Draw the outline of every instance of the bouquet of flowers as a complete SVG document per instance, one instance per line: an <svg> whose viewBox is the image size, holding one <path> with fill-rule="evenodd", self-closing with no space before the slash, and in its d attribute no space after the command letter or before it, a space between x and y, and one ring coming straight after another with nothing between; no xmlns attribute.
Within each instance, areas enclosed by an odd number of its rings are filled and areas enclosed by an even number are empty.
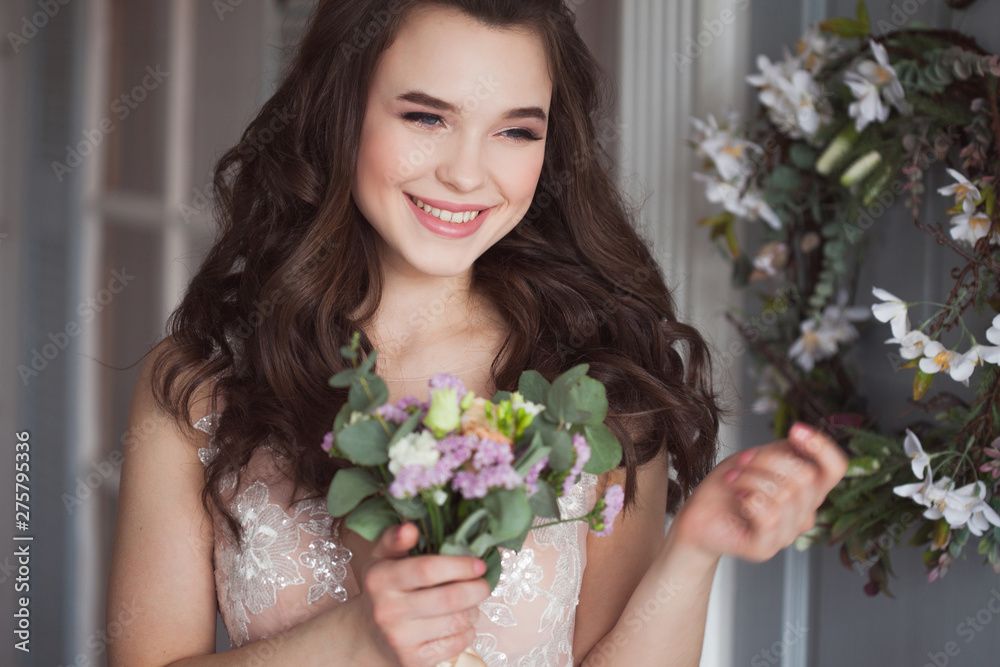
<svg viewBox="0 0 1000 667"><path fill-rule="evenodd" d="M500 391L490 401L467 390L459 378L441 373L431 379L428 403L409 396L389 404L386 384L372 371L378 354L374 350L361 361L358 333L340 351L353 365L328 380L333 387L349 388L348 396L322 446L327 452L349 463L335 474L327 496L330 515L344 518L345 526L369 540L376 540L386 528L411 520L421 531L413 554L475 555L487 563L485 578L493 589L499 580L502 560L497 547L519 550L531 529L583 519L597 535L608 535L625 499L621 485L611 485L584 517L561 518L557 498L570 492L583 472L599 475L620 465L621 445L604 423L608 408L604 385L586 375L588 364L577 365L550 382L533 370L522 372L517 392ZM536 517L553 519L535 526Z"/></svg>
<svg viewBox="0 0 1000 667"><path fill-rule="evenodd" d="M812 26L780 63L759 55L757 72L746 80L759 91L760 115L744 123L734 114L724 121L695 119L694 148L704 158L706 197L725 211L701 221L732 264L734 285L750 289L761 298L758 311L730 317L755 354L759 383L755 412L772 415L775 434L782 438L796 418L823 424L853 456L849 471L818 513L816 528L798 541L801 548L817 542L840 543L842 563L868 577L865 592L889 594L890 550L912 529L909 545L924 547L930 581L944 575L973 535L979 539L978 552L1000 573L1000 299L1000 213L996 191L1000 168L1000 60L960 32L871 21L864 0L858 1L856 16L833 18ZM912 214L914 228L929 235L958 261L942 303L913 301L874 285L858 286L873 223L898 201ZM857 389L848 354L872 316L890 329L887 372L912 371L912 409L929 417L883 432ZM947 224L922 222L928 175L949 178L933 195L946 208ZM749 227L748 239L741 238L736 221L763 222ZM973 391L942 385L948 379L965 387L975 380ZM910 315L919 310L923 317L911 324Z"/></svg>

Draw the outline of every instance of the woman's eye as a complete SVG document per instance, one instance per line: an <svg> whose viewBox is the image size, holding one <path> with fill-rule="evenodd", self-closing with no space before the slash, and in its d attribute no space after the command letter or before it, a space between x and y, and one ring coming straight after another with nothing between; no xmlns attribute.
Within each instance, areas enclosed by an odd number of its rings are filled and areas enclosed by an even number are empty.
<svg viewBox="0 0 1000 667"><path fill-rule="evenodd" d="M402 114L403 120L411 121L427 127L436 127L439 122L444 121L441 117L433 114L422 112L412 112Z"/></svg>
<svg viewBox="0 0 1000 667"><path fill-rule="evenodd" d="M444 119L438 115L425 112L407 112L400 115L405 120L426 128L434 128L443 127ZM502 131L500 134L516 142L538 141L542 138L526 128L513 128L511 129Z"/></svg>

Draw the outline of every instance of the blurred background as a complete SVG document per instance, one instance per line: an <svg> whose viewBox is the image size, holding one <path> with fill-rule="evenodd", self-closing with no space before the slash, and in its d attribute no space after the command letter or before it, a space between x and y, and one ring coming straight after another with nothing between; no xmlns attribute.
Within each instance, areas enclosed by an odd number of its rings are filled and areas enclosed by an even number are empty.
<svg viewBox="0 0 1000 667"><path fill-rule="evenodd" d="M18 541L0 549L0 590L6 639L0 645L0 665L105 665L107 648L127 619L105 619L104 605L123 441L128 410L139 358L163 336L165 322L213 239L211 173L214 160L237 141L244 127L275 88L277 73L302 30L315 0L5 0L0 7L0 302L0 421L5 441L0 472L0 498L14 497L14 433L28 431L31 444L30 529L17 529L12 502L0 517L0 536L31 535L31 653L14 649L14 610ZM729 287L728 268L695 221L714 212L693 184L694 156L687 142L691 116L721 115L727 107L752 114L757 101L744 79L759 52L777 60L809 24L828 16L853 15L855 0L569 0L587 42L619 86L618 104L602 130L623 188L644 207L639 225L649 238L684 314L723 352L736 339L722 315L740 299ZM1000 618L966 642L956 627L1000 596L1000 578L973 559L957 563L944 581L928 585L918 550L899 550L894 599L865 597L862 576L841 566L835 549L785 552L763 565L724 561L713 592L703 665L1000 665ZM928 241L908 232L902 247L892 239L911 224L902 213L873 228L873 247L887 253L869 278L889 288L904 279L932 299L941 274ZM958 11L942 0L870 0L872 23L900 16L966 31L993 53L1000 51L1000 2L982 0ZM770 440L766 420L744 410L723 432L726 453ZM746 407L754 384L745 378L742 353L719 355L719 381ZM860 359L884 364L881 330L861 339ZM954 656L941 653L949 641L961 646ZM229 648L220 624L219 648Z"/></svg>

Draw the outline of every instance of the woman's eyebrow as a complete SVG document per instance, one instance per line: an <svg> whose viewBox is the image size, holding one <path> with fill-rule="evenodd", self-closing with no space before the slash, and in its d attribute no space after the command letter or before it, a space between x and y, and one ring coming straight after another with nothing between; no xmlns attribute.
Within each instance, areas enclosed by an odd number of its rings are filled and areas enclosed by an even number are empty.
<svg viewBox="0 0 1000 667"><path fill-rule="evenodd" d="M418 104L442 111L458 114L460 110L453 104L420 91L414 90L403 93L396 98L399 101L404 101ZM543 122L547 122L547 114L541 107L534 106L530 107L520 107L509 110L503 114L502 118L506 120L521 119L537 119Z"/></svg>

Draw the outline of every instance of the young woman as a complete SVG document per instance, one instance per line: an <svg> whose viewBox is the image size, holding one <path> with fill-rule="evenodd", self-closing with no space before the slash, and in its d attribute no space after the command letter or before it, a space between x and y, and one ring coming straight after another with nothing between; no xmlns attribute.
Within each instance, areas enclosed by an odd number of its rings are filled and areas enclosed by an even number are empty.
<svg viewBox="0 0 1000 667"><path fill-rule="evenodd" d="M596 132L603 100L597 69L561 0L324 0L279 88L216 168L220 235L171 321L170 333L143 365L128 426L136 434L125 454L108 600L109 619L128 606L136 618L109 647L111 665L434 665L472 644L487 665L697 665L702 643L709 588L721 554L765 561L812 525L815 510L844 472L847 460L830 439L802 424L789 437L727 458L713 469L719 416L706 345L697 331L677 321L671 296L615 188ZM480 396L515 388L520 372L533 367L549 378L583 361L608 388L610 425L624 444L624 465L600 479L586 474L562 503L564 513L585 512L609 482L625 483L626 507L609 537L593 537L581 522L533 532L520 552L504 552L502 580L491 596L478 558L406 555L418 537L412 523L388 531L373 545L338 524L325 512L325 492L337 465L318 446L346 395L325 382L345 364L338 350L357 329L367 350L379 350L377 370L388 382L391 401L409 394L426 399L428 379L437 372L452 372ZM222 612L234 650L214 655L216 609ZM292 119L280 132L267 128L278 117ZM666 534L664 520L688 496Z"/></svg>

